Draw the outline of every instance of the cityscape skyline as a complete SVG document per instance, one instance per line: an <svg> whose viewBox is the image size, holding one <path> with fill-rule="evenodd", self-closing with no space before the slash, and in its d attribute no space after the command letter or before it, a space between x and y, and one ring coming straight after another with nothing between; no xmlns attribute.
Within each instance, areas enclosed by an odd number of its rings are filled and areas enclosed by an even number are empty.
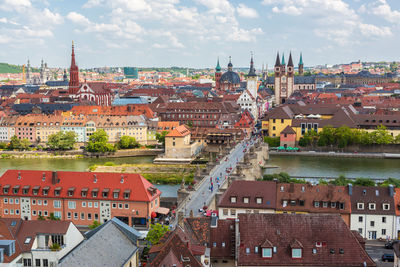
<svg viewBox="0 0 400 267"><path fill-rule="evenodd" d="M354 61L397 61L393 54L399 39L400 3L393 0L373 0L367 1L345 0L310 0L298 1L292 0L278 1L274 0L252 1L221 0L215 1L202 0L188 1L124 1L90 0L86 1L56 2L21 0L17 1L3 0L0 5L0 27L2 31L0 45L2 62L23 65L29 58L33 66L37 66L42 58L52 67L69 67L70 41L75 40L77 61L79 68L87 68L105 66L116 66L165 67L174 66L200 68L211 68L215 66L218 56L222 67L226 66L231 55L234 67L244 67L249 65L250 51L254 51L255 67L260 70L263 63L271 68L277 51L287 54L291 51L296 66L302 51L305 66L348 63Z"/></svg>

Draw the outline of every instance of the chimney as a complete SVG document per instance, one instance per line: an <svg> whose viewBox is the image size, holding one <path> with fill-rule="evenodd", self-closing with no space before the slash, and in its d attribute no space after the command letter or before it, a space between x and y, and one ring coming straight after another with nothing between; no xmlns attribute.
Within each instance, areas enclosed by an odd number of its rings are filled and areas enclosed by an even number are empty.
<svg viewBox="0 0 400 267"><path fill-rule="evenodd" d="M239 218L236 218L235 221L235 258L236 262L238 261L239 253L240 244L240 240L239 223Z"/></svg>
<svg viewBox="0 0 400 267"><path fill-rule="evenodd" d="M348 189L350 197L352 194L352 184L348 184Z"/></svg>
<svg viewBox="0 0 400 267"><path fill-rule="evenodd" d="M120 183L124 183L124 176L122 174L121 177Z"/></svg>
<svg viewBox="0 0 400 267"><path fill-rule="evenodd" d="M57 173L58 172L54 171L52 173L52 183L54 186L57 182Z"/></svg>
<svg viewBox="0 0 400 267"><path fill-rule="evenodd" d="M389 187L389 193L392 198L394 195L394 186L390 184Z"/></svg>
<svg viewBox="0 0 400 267"><path fill-rule="evenodd" d="M44 171L43 174L42 181L44 182L46 179L46 173Z"/></svg>

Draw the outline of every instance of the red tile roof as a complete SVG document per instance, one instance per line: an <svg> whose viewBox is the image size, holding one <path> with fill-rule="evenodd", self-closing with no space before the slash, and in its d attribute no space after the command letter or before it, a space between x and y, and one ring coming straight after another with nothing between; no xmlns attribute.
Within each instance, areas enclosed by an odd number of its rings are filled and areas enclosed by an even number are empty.
<svg viewBox="0 0 400 267"><path fill-rule="evenodd" d="M365 261L368 266L376 266L375 264L339 215L305 214L238 214L239 222L240 242L238 260L238 266L321 266L362 266ZM261 253L261 247L256 254L254 248L263 245L267 239L276 249L276 253L273 253L272 258L263 258ZM291 248L302 248L302 259L292 259ZM250 253L246 253L246 248L250 248ZM342 248L343 253L339 253Z"/></svg>
<svg viewBox="0 0 400 267"><path fill-rule="evenodd" d="M168 137L182 137L186 136L190 134L190 131L184 125L180 125L171 131L165 136Z"/></svg>
<svg viewBox="0 0 400 267"><path fill-rule="evenodd" d="M0 178L0 195L11 195L28 197L39 196L43 196L42 188L49 187L49 189L47 197L66 198L81 198L81 190L87 188L87 199L94 199L102 200L106 199L132 201L151 201L161 194L154 186L139 174L88 172L80 172L58 171L57 172L47 171L17 170L7 170ZM17 185L21 186L17 194L13 194L12 188ZM40 186L38 195L33 195L33 187ZM101 195L104 189L109 190L108 198L105 198ZM8 194L4 194L2 188L7 185L10 189ZM22 188L25 186L29 187L28 194L22 194ZM92 190L98 190L98 196L93 198L91 194ZM128 190L130 191L129 199L125 199L123 193ZM113 190L120 190L117 198L113 198ZM55 192L55 188L61 188L60 195L56 197ZM73 196L68 196L68 191L73 188L74 190ZM52 182L54 176L56 183ZM123 183L120 182L123 177ZM45 177L44 182L42 177Z"/></svg>

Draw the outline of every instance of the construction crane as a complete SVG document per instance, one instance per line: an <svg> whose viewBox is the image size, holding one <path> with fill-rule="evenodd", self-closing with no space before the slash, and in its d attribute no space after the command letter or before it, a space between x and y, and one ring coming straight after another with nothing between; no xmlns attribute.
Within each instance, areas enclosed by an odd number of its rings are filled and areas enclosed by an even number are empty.
<svg viewBox="0 0 400 267"><path fill-rule="evenodd" d="M23 69L23 75L22 80L24 84L26 84L26 80L25 69L25 63L22 67Z"/></svg>

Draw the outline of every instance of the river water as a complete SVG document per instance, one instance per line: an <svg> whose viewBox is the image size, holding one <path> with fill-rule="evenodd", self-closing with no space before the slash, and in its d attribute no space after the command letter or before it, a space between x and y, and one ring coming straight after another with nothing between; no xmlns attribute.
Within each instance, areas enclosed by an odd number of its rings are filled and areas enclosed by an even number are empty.
<svg viewBox="0 0 400 267"><path fill-rule="evenodd" d="M386 178L391 177L400 179L400 159L373 159L351 158L313 157L290 156L282 155L273 155L267 163L271 166L276 166L279 168L266 169L264 173L286 172L291 175L296 176L323 177L336 177L342 174L350 178L366 177L373 178ZM94 164L102 164L110 161L116 164L130 164L151 163L154 157L128 157L126 158L114 158L110 159L102 158L62 159L0 159L0 176L8 169L40 170L87 171L89 167ZM159 185L161 191L163 191L165 196L176 196L176 191L179 186Z"/></svg>

